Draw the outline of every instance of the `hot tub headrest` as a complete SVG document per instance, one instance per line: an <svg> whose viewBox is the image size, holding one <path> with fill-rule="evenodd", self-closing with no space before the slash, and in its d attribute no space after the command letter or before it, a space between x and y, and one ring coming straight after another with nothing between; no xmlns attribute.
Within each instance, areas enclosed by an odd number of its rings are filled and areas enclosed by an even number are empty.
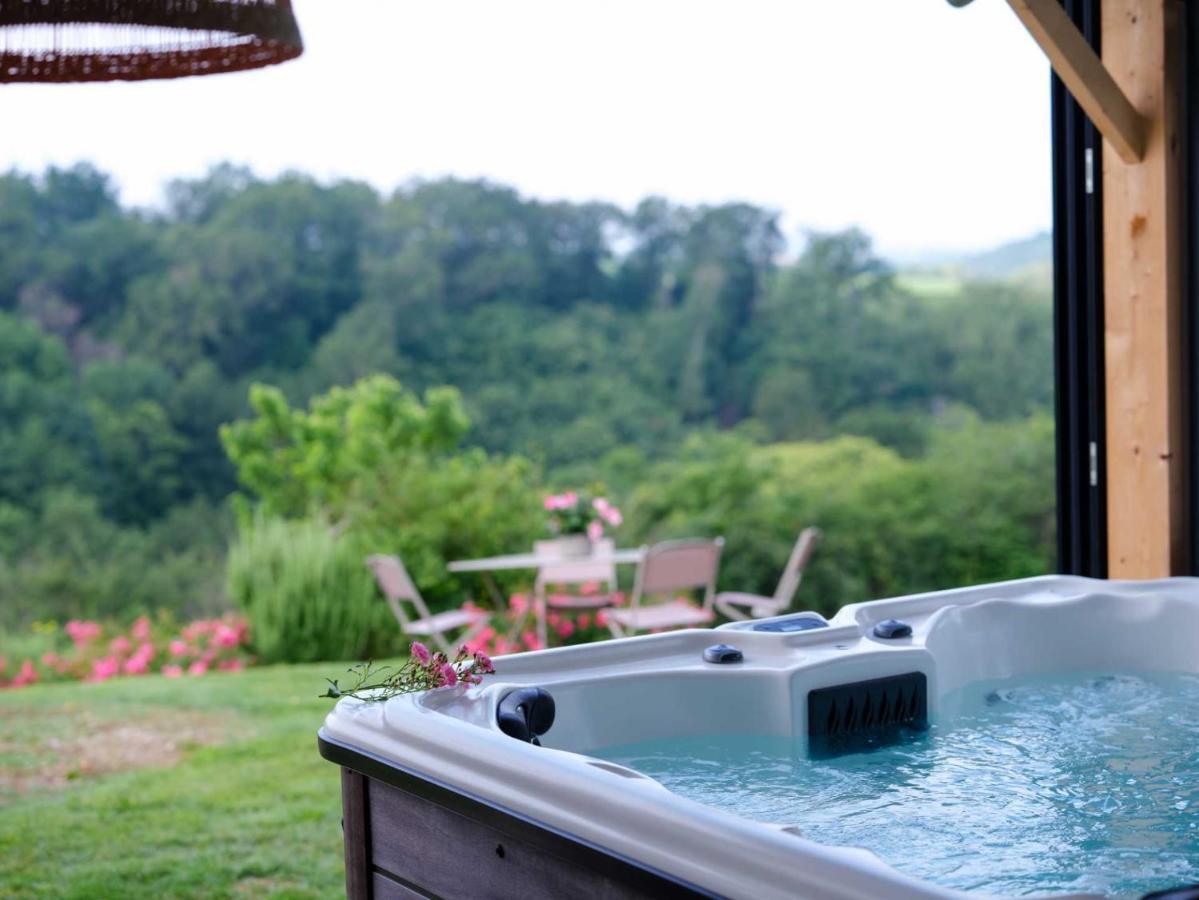
<svg viewBox="0 0 1199 900"><path fill-rule="evenodd" d="M555 705L552 695L541 687L526 687L512 690L500 700L497 710L497 723L501 731L513 738L539 745L537 736L545 734L552 727L555 717Z"/></svg>

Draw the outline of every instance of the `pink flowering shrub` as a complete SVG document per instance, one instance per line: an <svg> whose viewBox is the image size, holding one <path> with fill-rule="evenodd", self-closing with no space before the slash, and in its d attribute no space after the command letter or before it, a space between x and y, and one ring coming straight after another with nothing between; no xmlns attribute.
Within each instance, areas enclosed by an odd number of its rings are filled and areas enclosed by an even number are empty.
<svg viewBox="0 0 1199 900"><path fill-rule="evenodd" d="M40 623L37 630L54 645L36 659L26 658L9 673L5 659L0 656L0 688L25 686L40 681L77 680L87 682L98 682L117 677L160 673L168 677L205 674L211 671L238 671L253 660L248 655L248 628L243 618L230 614L220 618L194 621L179 629L166 617L154 622L143 615L127 629L91 621L70 620L60 630L51 623Z"/></svg>
<svg viewBox="0 0 1199 900"><path fill-rule="evenodd" d="M330 686L322 696L333 699L351 697L370 702L382 701L401 694L441 688L467 687L481 683L483 675L495 673L489 655L479 650L473 650L464 644L458 648L455 658L451 660L442 652L431 652L422 642L412 642L409 659L400 667L385 666L376 668L371 662L361 663L347 670L354 682L348 687L340 686L338 680L326 679Z"/></svg>

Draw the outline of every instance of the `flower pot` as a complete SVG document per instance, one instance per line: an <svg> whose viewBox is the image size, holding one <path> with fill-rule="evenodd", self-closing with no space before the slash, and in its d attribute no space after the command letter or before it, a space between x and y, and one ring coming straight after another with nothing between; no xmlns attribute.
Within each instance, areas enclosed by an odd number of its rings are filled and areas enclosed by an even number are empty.
<svg viewBox="0 0 1199 900"><path fill-rule="evenodd" d="M552 541L554 553L561 558L581 557L589 555L592 551L592 543L586 534L573 534L558 537Z"/></svg>

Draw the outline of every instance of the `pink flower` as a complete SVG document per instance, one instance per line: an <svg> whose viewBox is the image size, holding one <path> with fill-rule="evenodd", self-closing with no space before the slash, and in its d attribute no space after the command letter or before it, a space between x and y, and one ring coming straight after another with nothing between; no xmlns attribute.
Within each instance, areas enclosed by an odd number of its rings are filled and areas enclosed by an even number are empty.
<svg viewBox="0 0 1199 900"><path fill-rule="evenodd" d="M616 527L622 524L623 518L618 508L613 505L605 498L596 498L593 502L593 506L600 517L612 527Z"/></svg>
<svg viewBox="0 0 1199 900"><path fill-rule="evenodd" d="M135 621L131 629L131 635L136 641L143 642L150 640L151 630L151 625L150 621L146 616L142 616Z"/></svg>
<svg viewBox="0 0 1199 900"><path fill-rule="evenodd" d="M214 644L219 647L228 648L236 647L240 642L240 636L237 630L222 622L217 628L212 639Z"/></svg>
<svg viewBox="0 0 1199 900"><path fill-rule="evenodd" d="M556 627L556 632L560 638L568 638L573 634L575 627L573 623L568 619L563 619Z"/></svg>
<svg viewBox="0 0 1199 900"><path fill-rule="evenodd" d="M593 542L597 542L603 537L604 531L603 525L600 521L596 520L591 522L587 526L587 537Z"/></svg>
<svg viewBox="0 0 1199 900"><path fill-rule="evenodd" d="M61 659L55 652L46 652L41 658L42 664L52 669L56 669L60 663Z"/></svg>
<svg viewBox="0 0 1199 900"><path fill-rule="evenodd" d="M578 502L578 493L571 491L556 495L550 495L545 498L543 502L544 509L547 511L566 510L576 506Z"/></svg>
<svg viewBox="0 0 1199 900"><path fill-rule="evenodd" d="M218 623L217 620L198 620L189 624L182 629L181 635L185 640L192 641L200 636L210 632L215 628Z"/></svg>
<svg viewBox="0 0 1199 900"><path fill-rule="evenodd" d="M605 610L601 609L596 612L595 620L597 627L603 627L607 625L607 614Z"/></svg>
<svg viewBox="0 0 1199 900"><path fill-rule="evenodd" d="M38 675L34 667L32 660L26 659L23 662L17 674L11 682L11 687L19 687L35 683L38 679Z"/></svg>
<svg viewBox="0 0 1199 900"><path fill-rule="evenodd" d="M541 649L542 645L536 633L532 631L526 631L521 636L521 640L526 647L531 650L536 650Z"/></svg>
<svg viewBox="0 0 1199 900"><path fill-rule="evenodd" d="M474 654L474 658L476 665L485 671L490 672L493 670L493 666L491 658L486 653L481 650L476 650Z"/></svg>
<svg viewBox="0 0 1199 900"><path fill-rule="evenodd" d="M65 624L64 629L73 642L78 647L85 646L97 638L101 632L101 626L97 623L88 621L72 620Z"/></svg>
<svg viewBox="0 0 1199 900"><path fill-rule="evenodd" d="M468 646L476 655L481 651L485 650L489 646L496 635L495 629L490 626L486 626L469 642Z"/></svg>
<svg viewBox="0 0 1199 900"><path fill-rule="evenodd" d="M241 659L236 658L222 661L218 665L218 670L233 672L240 671L244 668L244 664Z"/></svg>
<svg viewBox="0 0 1199 900"><path fill-rule="evenodd" d="M413 641L410 650L412 656L422 666L426 665L430 662L431 656L430 652L426 645L418 641Z"/></svg>
<svg viewBox="0 0 1199 900"><path fill-rule="evenodd" d="M453 665L447 663L440 668L441 675L445 686L454 687L458 682L458 674Z"/></svg>
<svg viewBox="0 0 1199 900"><path fill-rule="evenodd" d="M577 621L580 629L586 629L590 627L591 623L591 615L587 613L581 613L578 617Z"/></svg>
<svg viewBox="0 0 1199 900"><path fill-rule="evenodd" d="M129 639L122 635L112 640L109 645L111 653L122 655L126 653L131 649L132 645Z"/></svg>
<svg viewBox="0 0 1199 900"><path fill-rule="evenodd" d="M512 594L509 600L509 608L514 612L519 614L525 611L528 607L528 599L524 594Z"/></svg>
<svg viewBox="0 0 1199 900"><path fill-rule="evenodd" d="M115 656L107 656L94 661L92 665L92 670L90 675L87 680L92 681L104 681L118 674L120 669L120 660Z"/></svg>
<svg viewBox="0 0 1199 900"><path fill-rule="evenodd" d="M188 667L187 671L189 675L196 676L202 675L208 672L209 667L209 663L202 659L193 662Z"/></svg>
<svg viewBox="0 0 1199 900"><path fill-rule="evenodd" d="M155 654L155 648L151 643L147 642L141 644L136 651L125 663L123 667L124 674L145 674L149 669L149 664Z"/></svg>
<svg viewBox="0 0 1199 900"><path fill-rule="evenodd" d="M188 654L188 645L184 640L178 639L172 639L169 644L169 651L172 657L178 657Z"/></svg>
<svg viewBox="0 0 1199 900"><path fill-rule="evenodd" d="M177 665L169 664L163 666L161 670L162 675L169 678L177 678L183 676L183 669Z"/></svg>

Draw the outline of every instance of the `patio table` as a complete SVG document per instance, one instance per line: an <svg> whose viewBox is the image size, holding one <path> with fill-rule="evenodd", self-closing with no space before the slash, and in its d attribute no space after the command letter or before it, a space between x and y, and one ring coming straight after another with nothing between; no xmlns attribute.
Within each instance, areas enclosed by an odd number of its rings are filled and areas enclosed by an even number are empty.
<svg viewBox="0 0 1199 900"><path fill-rule="evenodd" d="M534 552L455 561L446 564L448 571L458 574L476 573L481 575L490 594L496 610L502 613L506 607L506 600L492 577L491 572L525 569L538 569L550 565L586 561L592 563L639 564L645 554L645 547L612 550L608 552L597 552L581 556L567 556L544 554ZM509 641L524 627L530 608L526 608L507 634Z"/></svg>
<svg viewBox="0 0 1199 900"><path fill-rule="evenodd" d="M495 571L521 569L537 569L553 564L585 561L596 563L631 564L639 563L644 556L645 550L640 548L617 549L609 553L599 552L582 556L566 556L529 553L506 555L450 562L446 567L451 573L482 573Z"/></svg>

